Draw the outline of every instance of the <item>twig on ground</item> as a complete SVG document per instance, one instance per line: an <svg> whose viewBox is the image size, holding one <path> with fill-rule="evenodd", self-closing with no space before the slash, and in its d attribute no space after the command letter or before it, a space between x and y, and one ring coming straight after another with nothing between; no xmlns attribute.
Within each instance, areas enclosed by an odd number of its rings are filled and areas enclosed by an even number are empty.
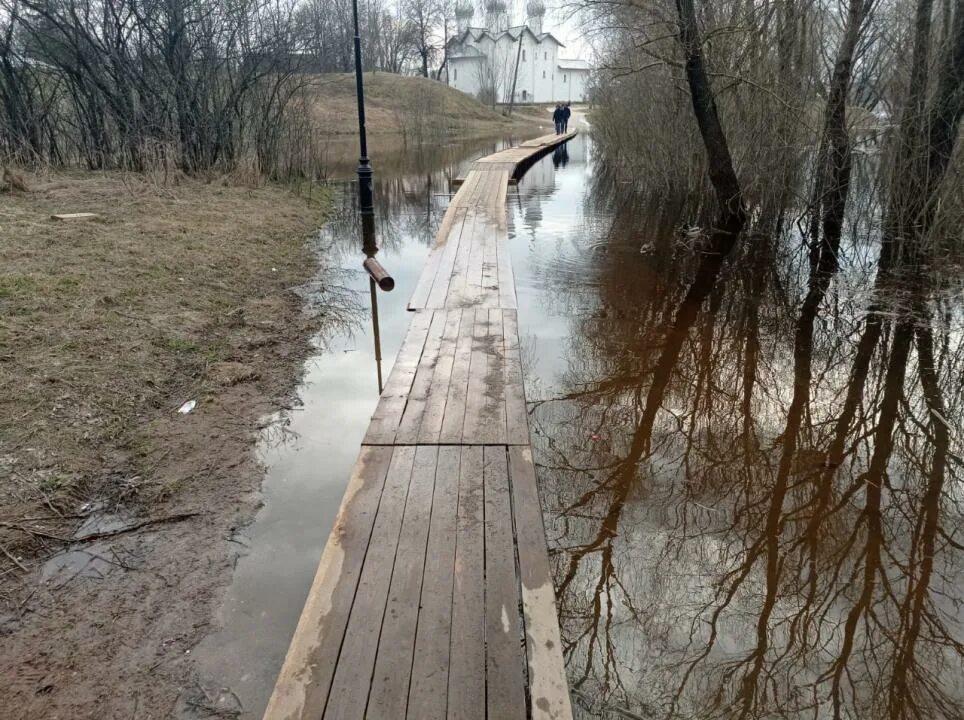
<svg viewBox="0 0 964 720"><path fill-rule="evenodd" d="M18 559L2 544L0 544L0 551L24 572L29 572L28 568Z"/></svg>
<svg viewBox="0 0 964 720"><path fill-rule="evenodd" d="M118 530L93 533L70 541L71 543L88 542L94 541L129 533L134 532L148 526L179 522L198 516L200 512L186 512L158 518L150 518Z"/></svg>

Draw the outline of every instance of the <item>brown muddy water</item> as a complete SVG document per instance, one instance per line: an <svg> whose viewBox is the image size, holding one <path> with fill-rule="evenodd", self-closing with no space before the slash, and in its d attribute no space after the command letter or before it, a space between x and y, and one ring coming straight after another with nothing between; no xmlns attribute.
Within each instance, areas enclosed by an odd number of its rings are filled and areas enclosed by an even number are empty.
<svg viewBox="0 0 964 720"><path fill-rule="evenodd" d="M877 281L872 197L857 187L839 271L806 305L809 265L790 212L780 231L751 230L723 264L703 250L704 209L698 198L678 198L605 176L594 157L590 137L583 135L535 165L508 198L510 241L519 301L527 398L574 709L578 718L960 718L964 690L961 551L964 546L961 427L964 380L960 271L952 264L931 268L910 294L897 277L891 287ZM220 617L224 628L196 649L203 687L242 717L260 717L294 627L378 393L366 277L357 271L361 254L350 192L345 189L339 217L318 236L326 263L338 268L358 307L350 327L326 335L308 366L299 408L281 417L263 439L265 508L239 541L247 545ZM405 306L447 202L448 184L461 162L494 150L494 146L459 150L410 174L381 173L378 187L380 258L397 279L395 292L377 295L385 378L409 319Z"/></svg>

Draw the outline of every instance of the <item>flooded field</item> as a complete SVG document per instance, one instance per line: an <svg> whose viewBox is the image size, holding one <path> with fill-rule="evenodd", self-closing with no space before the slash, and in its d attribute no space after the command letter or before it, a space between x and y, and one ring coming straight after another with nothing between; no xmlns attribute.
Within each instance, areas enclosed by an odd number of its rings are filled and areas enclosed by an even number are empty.
<svg viewBox="0 0 964 720"><path fill-rule="evenodd" d="M854 218L833 274L815 279L790 217L772 233L753 225L726 261L704 250L707 210L699 199L638 192L602 172L585 133L532 168L509 196L509 241L518 292L526 391L570 685L578 718L958 718L964 693L961 554L960 418L964 387L960 273L951 263L913 281L879 272L872 225ZM423 160L417 172L380 171L376 155L379 258L397 280L395 292L377 295L381 368L376 361L371 308L351 190L343 186L339 214L317 238L322 262L339 268L351 309L320 342L300 393L302 404L269 426L263 442L265 508L239 540L246 548L220 619L224 627L198 648L201 687L227 711L259 718L282 660L378 394L378 374L387 377L410 315L404 310L463 162L498 148L493 143ZM864 212L874 200L860 191L854 203ZM337 289L315 287L315 298Z"/></svg>

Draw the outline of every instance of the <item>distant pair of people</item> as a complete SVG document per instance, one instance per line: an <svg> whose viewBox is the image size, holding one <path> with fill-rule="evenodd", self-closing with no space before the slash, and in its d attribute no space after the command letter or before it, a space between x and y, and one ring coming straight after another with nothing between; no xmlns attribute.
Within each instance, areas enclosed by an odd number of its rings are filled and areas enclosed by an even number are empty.
<svg viewBox="0 0 964 720"><path fill-rule="evenodd" d="M569 119L571 115L571 111L569 103L558 103L553 113L553 119L554 121L556 134L562 134L567 132Z"/></svg>

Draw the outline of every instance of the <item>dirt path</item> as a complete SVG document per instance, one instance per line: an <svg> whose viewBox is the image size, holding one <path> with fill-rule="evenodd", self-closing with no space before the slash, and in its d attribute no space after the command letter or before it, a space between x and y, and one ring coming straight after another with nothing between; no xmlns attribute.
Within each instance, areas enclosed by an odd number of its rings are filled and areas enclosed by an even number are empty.
<svg viewBox="0 0 964 720"><path fill-rule="evenodd" d="M59 174L28 179L32 192L4 195L0 204L0 231L7 240L0 250L0 643L0 715L12 718L169 718L180 690L193 684L191 649L205 633L221 589L228 581L239 549L232 535L256 513L262 474L251 448L261 419L288 401L319 319L306 316L293 289L311 279L318 265L303 238L322 223L328 199L313 192L181 180L176 187L157 178L111 174ZM100 219L79 223L54 223L52 212L98 212ZM190 399L197 405L185 415L177 410Z"/></svg>

